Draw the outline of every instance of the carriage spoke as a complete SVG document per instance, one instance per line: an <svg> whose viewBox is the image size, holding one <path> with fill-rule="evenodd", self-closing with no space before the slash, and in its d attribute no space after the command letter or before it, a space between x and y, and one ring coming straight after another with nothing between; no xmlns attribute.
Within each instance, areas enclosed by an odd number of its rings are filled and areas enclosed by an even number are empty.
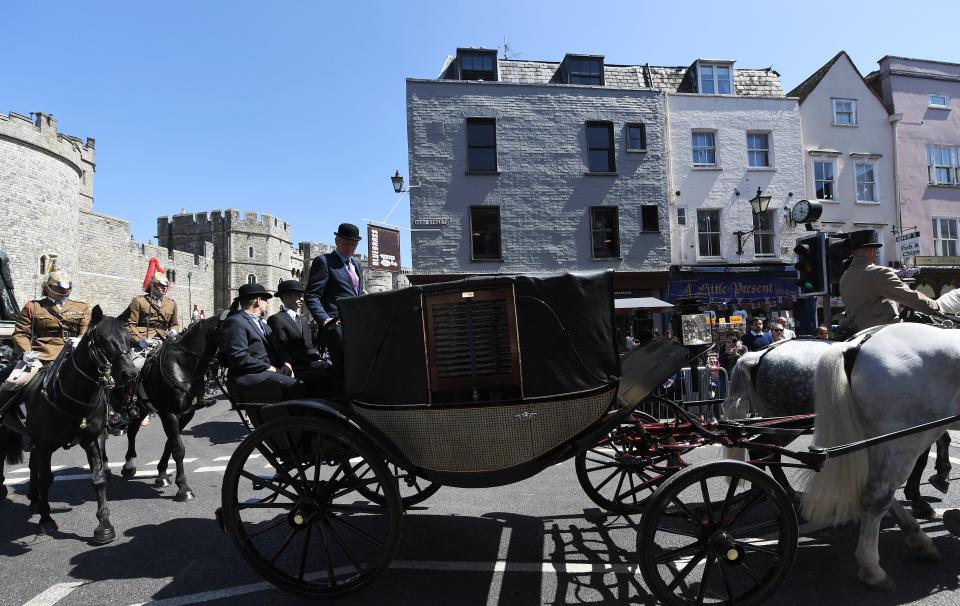
<svg viewBox="0 0 960 606"><path fill-rule="evenodd" d="M596 487L597 491L601 490L613 477L620 473L620 469L616 469L600 483Z"/></svg>
<svg viewBox="0 0 960 606"><path fill-rule="evenodd" d="M333 504L327 506L325 510L346 513L362 513L373 514L383 512L383 507L379 505L363 504Z"/></svg>
<svg viewBox="0 0 960 606"><path fill-rule="evenodd" d="M712 508L709 491L707 486L706 479L700 479L700 486L703 499L704 507L708 522L713 523Z"/></svg>
<svg viewBox="0 0 960 606"><path fill-rule="evenodd" d="M319 524L323 525L343 552L354 568L359 572L362 568L355 560L351 552L343 540L332 526L325 518L321 518Z"/></svg>
<svg viewBox="0 0 960 606"><path fill-rule="evenodd" d="M719 567L724 584L725 588L728 598L730 606L735 606L736 601L733 593L730 581L726 569L722 563L720 563Z"/></svg>
<svg viewBox="0 0 960 606"><path fill-rule="evenodd" d="M674 503L679 508L687 522L699 531L701 528L701 521L698 516L694 515L687 506L687 505L680 500L677 496L673 496L670 502Z"/></svg>
<svg viewBox="0 0 960 606"><path fill-rule="evenodd" d="M297 483L294 480L279 462L279 461L273 452L266 448L264 444L258 444L256 448L277 472L279 475L283 476L284 480L290 485L293 486Z"/></svg>
<svg viewBox="0 0 960 606"><path fill-rule="evenodd" d="M758 586L762 584L761 580L757 577L750 567L748 566L746 562L741 562L740 565L755 584Z"/></svg>
<svg viewBox="0 0 960 606"><path fill-rule="evenodd" d="M729 505L735 494L739 480L739 477L734 476L730 477L730 482L724 502L724 506L719 520L726 520Z"/></svg>
<svg viewBox="0 0 960 606"><path fill-rule="evenodd" d="M697 606L702 606L705 595L709 577L713 569L714 564L717 562L716 558L713 554L709 554L707 557L703 574L702 574L696 602Z"/></svg>
<svg viewBox="0 0 960 606"><path fill-rule="evenodd" d="M290 543L297 531L297 528L292 528L283 542L277 551L274 555L269 561L272 566Z"/></svg>
<svg viewBox="0 0 960 606"><path fill-rule="evenodd" d="M661 553L653 559L659 564L671 561L690 555L701 549L700 543L692 543L692 544Z"/></svg>
<svg viewBox="0 0 960 606"><path fill-rule="evenodd" d="M626 472L621 472L613 498L614 502L619 502L621 499L621 492L623 485L624 480L626 476Z"/></svg>
<svg viewBox="0 0 960 606"><path fill-rule="evenodd" d="M705 556L705 550L700 550L694 556L677 574L668 586L668 590L671 592L677 588L686 578Z"/></svg>
<svg viewBox="0 0 960 606"><path fill-rule="evenodd" d="M303 550L301 554L298 573L298 580L303 581L305 574L307 557L309 548L312 529L312 524L309 524L307 527ZM329 549L325 548L328 566L328 572L330 575L333 586L336 586L336 581L330 560Z"/></svg>
<svg viewBox="0 0 960 606"><path fill-rule="evenodd" d="M239 472L242 476L250 480L256 484L261 484L274 490L275 493L280 494L294 501L298 500L298 496L284 489L282 486L260 476L252 473L244 469L239 470Z"/></svg>
<svg viewBox="0 0 960 606"><path fill-rule="evenodd" d="M660 532L696 539L701 539L699 533L685 530L678 528L672 528L658 527L656 532Z"/></svg>
<svg viewBox="0 0 960 606"><path fill-rule="evenodd" d="M625 472L631 488L631 490L628 494L632 499L635 506L639 503L636 497L637 490L634 484L633 477L633 473Z"/></svg>
<svg viewBox="0 0 960 606"><path fill-rule="evenodd" d="M299 457L296 452L291 439L288 433L284 431L283 436L285 441L290 451L293 462L296 468L296 473L301 482L301 490L304 492L308 492L307 480L304 474L304 469Z"/></svg>
<svg viewBox="0 0 960 606"><path fill-rule="evenodd" d="M251 539L259 535L274 529L282 525L283 524L287 523L287 519L284 515L281 518L274 522L264 527L258 529L252 532L247 534L247 539Z"/></svg>
<svg viewBox="0 0 960 606"><path fill-rule="evenodd" d="M775 557L781 557L781 551L768 548L764 546L757 545L753 543L745 541L738 541L738 546L739 545L745 549L748 549L762 553Z"/></svg>
<svg viewBox="0 0 960 606"><path fill-rule="evenodd" d="M365 531L355 526L340 516L331 516L329 519L338 521L356 534L364 538L378 547L382 547L383 543L379 538L374 537Z"/></svg>
<svg viewBox="0 0 960 606"><path fill-rule="evenodd" d="M617 456L605 453L600 451L596 449L591 449L589 452L593 455L595 455L607 458L607 459L618 460ZM588 456L588 460L595 462L601 462L591 459Z"/></svg>
<svg viewBox="0 0 960 606"><path fill-rule="evenodd" d="M293 508L294 503L279 503L271 501L271 502L242 503L238 503L236 507L240 510L251 509L283 509L288 510Z"/></svg>
<svg viewBox="0 0 960 606"><path fill-rule="evenodd" d="M323 451L322 445L323 439L322 435L317 435L317 441L316 454L314 464L313 485L315 489L319 486L319 481Z"/></svg>
<svg viewBox="0 0 960 606"><path fill-rule="evenodd" d="M781 521L778 519L758 523L751 526L736 529L728 528L731 532L735 532L736 535L743 536L756 535L765 534L760 531L771 530L777 528L781 525Z"/></svg>
<svg viewBox="0 0 960 606"><path fill-rule="evenodd" d="M754 508L757 504L766 499L767 495L763 490L757 490L757 493L749 499L742 509L735 512L730 520L726 522L727 527L732 527L742 515Z"/></svg>
<svg viewBox="0 0 960 606"><path fill-rule="evenodd" d="M320 541L323 545L323 560L327 567L327 574L330 578L330 582L335 588L337 585L337 577L333 570L333 558L330 557L330 545L326 537L323 532L323 528L318 525L316 529L320 531ZM301 564L305 564L307 557L307 548L305 544L303 550L303 555L301 559ZM300 578L303 579L303 571L306 567L305 565L300 567Z"/></svg>

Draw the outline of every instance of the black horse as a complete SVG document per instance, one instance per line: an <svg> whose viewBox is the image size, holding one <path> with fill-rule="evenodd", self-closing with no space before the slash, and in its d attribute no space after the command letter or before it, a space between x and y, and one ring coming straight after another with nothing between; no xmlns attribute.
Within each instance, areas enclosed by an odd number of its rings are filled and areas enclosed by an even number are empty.
<svg viewBox="0 0 960 606"><path fill-rule="evenodd" d="M196 409L203 406L207 372L211 367L219 345L220 316L213 316L193 323L181 335L167 339L145 363L139 375L136 395L141 414L153 411L162 423L167 439L157 467L158 475L155 485L162 487L170 486L170 477L166 471L171 453L177 466L176 481L178 491L173 500L180 502L194 499L194 494L187 484L183 461L185 451L180 434L194 416ZM121 474L127 479L136 475L136 437L140 427L139 423L133 421L127 429L128 448Z"/></svg>
<svg viewBox="0 0 960 606"><path fill-rule="evenodd" d="M115 530L110 521L106 497L106 419L109 389L115 385L125 385L135 380L136 373L127 344L129 338L121 323L113 318L105 317L97 305L92 312L91 326L74 351L64 350L56 361L25 387L21 396L27 407L26 429L34 445L30 458L30 480L28 494L31 513L40 513L38 534L50 534L58 529L50 514L49 490L53 480L51 461L53 452L60 448L69 448L79 443L86 452L98 503L97 516L99 524L94 533L94 542L100 545L115 540ZM23 460L19 442L7 439L5 451L8 461Z"/></svg>

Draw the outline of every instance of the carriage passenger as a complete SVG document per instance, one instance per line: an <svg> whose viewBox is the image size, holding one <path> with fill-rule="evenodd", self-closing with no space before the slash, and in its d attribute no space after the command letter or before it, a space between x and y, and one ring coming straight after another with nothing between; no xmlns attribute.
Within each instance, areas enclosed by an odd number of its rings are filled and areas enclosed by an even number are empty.
<svg viewBox="0 0 960 606"><path fill-rule="evenodd" d="M285 400L303 396L306 392L303 381L295 377L292 365L280 361L270 342L271 329L263 319L268 311L268 300L273 297L261 284L243 284L232 306L234 311L222 324L220 339L221 354L227 362L228 374L228 384L240 390L246 399L262 397L266 400Z"/></svg>

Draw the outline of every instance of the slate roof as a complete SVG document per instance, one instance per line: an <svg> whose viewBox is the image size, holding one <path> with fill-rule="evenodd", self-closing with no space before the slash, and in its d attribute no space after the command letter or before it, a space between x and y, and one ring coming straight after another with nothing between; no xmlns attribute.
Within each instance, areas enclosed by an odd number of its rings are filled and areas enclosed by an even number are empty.
<svg viewBox="0 0 960 606"><path fill-rule="evenodd" d="M798 97L801 104L826 75L832 67L841 57L846 56L846 52L841 50L836 55L787 94L790 97Z"/></svg>
<svg viewBox="0 0 960 606"><path fill-rule="evenodd" d="M695 74L695 64L683 67L664 67L644 65L604 65L604 86L609 88L630 89L652 88L673 92L696 93ZM498 59L499 80L503 82L537 84L560 83L559 76L560 62L552 62ZM734 68L734 87L737 95L746 96L765 96L780 97L784 96L779 74L771 68L759 69L748 69Z"/></svg>

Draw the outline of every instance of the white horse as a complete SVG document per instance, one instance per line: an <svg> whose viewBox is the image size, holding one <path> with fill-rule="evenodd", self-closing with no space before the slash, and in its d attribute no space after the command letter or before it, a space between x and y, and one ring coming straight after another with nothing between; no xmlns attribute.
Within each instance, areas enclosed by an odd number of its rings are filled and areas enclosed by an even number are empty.
<svg viewBox="0 0 960 606"><path fill-rule="evenodd" d="M919 324L904 324L887 326L864 343L848 378L844 365L844 352L856 346L855 342L836 343L820 357L815 377L815 405L817 414L814 443L822 447L846 444L960 414L960 332ZM802 511L809 521L834 524L860 520L860 532L856 555L859 566L858 576L866 584L892 590L893 583L879 564L878 539L881 517L891 507L906 535L906 544L928 559L939 559L938 551L916 521L894 498L894 493L909 475L915 461L947 428L939 427L875 445L868 449L828 459L820 472L811 474L803 500Z"/></svg>

